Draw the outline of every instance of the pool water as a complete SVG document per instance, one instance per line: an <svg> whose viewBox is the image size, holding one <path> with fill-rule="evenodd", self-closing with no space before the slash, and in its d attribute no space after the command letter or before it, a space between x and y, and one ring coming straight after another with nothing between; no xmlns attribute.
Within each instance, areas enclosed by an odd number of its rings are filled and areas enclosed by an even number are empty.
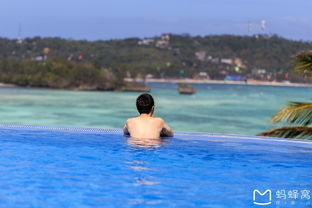
<svg viewBox="0 0 312 208"><path fill-rule="evenodd" d="M179 133L173 138L158 140L139 140L122 136L120 130L112 130L67 128L35 127L0 125L0 207L119 207L203 207L224 208L235 207L239 208L252 207L311 207L312 200L301 196L307 196L307 191L312 190L312 142L300 140L274 139L233 135L213 134ZM271 204L266 206L253 205L253 192L256 188L262 192L268 189L272 192ZM288 198L288 191L298 190L298 199ZM287 195L286 199L280 197L284 190Z"/></svg>

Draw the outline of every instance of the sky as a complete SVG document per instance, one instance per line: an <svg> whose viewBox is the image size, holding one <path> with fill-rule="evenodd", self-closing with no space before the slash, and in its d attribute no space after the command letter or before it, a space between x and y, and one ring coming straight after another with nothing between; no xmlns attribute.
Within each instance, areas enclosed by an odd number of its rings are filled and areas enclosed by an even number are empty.
<svg viewBox="0 0 312 208"><path fill-rule="evenodd" d="M35 36L50 37L60 37L70 39L105 40L135 37L143 38L157 36L164 33L185 34L195 35L228 34L241 35L256 34L260 32L260 20L266 20L266 33L278 35L290 39L312 41L312 0L156 0L59 0L0 0L0 37L17 38L20 24L22 38ZM252 30L248 33L248 21L252 26Z"/></svg>

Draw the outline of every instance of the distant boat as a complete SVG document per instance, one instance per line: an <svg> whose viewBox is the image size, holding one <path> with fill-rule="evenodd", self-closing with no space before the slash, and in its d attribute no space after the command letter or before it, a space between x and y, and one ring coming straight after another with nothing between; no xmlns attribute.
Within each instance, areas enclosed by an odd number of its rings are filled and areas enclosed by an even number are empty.
<svg viewBox="0 0 312 208"><path fill-rule="evenodd" d="M182 83L178 85L178 92L181 94L194 94L196 91L194 87L191 85Z"/></svg>
<svg viewBox="0 0 312 208"><path fill-rule="evenodd" d="M147 86L147 85L136 83L126 83L126 85L120 89L122 90L120 91L129 92L149 92L151 91L150 87Z"/></svg>

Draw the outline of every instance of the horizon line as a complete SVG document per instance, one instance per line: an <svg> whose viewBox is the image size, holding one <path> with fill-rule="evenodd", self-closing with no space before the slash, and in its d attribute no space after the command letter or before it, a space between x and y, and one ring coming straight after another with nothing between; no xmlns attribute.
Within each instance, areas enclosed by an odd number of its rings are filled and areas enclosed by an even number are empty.
<svg viewBox="0 0 312 208"><path fill-rule="evenodd" d="M247 37L266 36L270 38L272 37L276 37L287 40L292 41L303 42L308 43L312 43L312 40L298 39L289 38L282 36L278 34L264 34L260 33L250 34L232 34L228 33L220 34L215 34L199 35L195 35L188 33L162 33L157 35L144 37L143 38L138 36L132 36L121 38L96 39L80 38L67 37L57 36L44 36L36 35L23 37L19 37L13 38L4 36L0 36L3 39L14 40L23 39L21 40L39 38L45 39L50 38L57 38L66 40L79 41L95 42L100 41L109 41L118 40L135 39L133 38L144 40L142 39L147 39L160 37L165 34L180 36L186 36L194 38L195 37L201 37L203 38L211 36L226 36Z"/></svg>

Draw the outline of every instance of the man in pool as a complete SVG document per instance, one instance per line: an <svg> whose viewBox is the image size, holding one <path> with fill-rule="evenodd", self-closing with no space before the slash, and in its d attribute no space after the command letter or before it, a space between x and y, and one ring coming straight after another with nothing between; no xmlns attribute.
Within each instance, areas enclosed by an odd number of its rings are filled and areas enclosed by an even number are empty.
<svg viewBox="0 0 312 208"><path fill-rule="evenodd" d="M136 101L136 105L137 109L140 114L138 117L130 118L127 120L123 131L125 135L129 135L136 138L157 138L167 136L173 137L173 132L170 127L166 124L162 118L156 117L152 117L155 109L153 97L149 94L141 94Z"/></svg>

